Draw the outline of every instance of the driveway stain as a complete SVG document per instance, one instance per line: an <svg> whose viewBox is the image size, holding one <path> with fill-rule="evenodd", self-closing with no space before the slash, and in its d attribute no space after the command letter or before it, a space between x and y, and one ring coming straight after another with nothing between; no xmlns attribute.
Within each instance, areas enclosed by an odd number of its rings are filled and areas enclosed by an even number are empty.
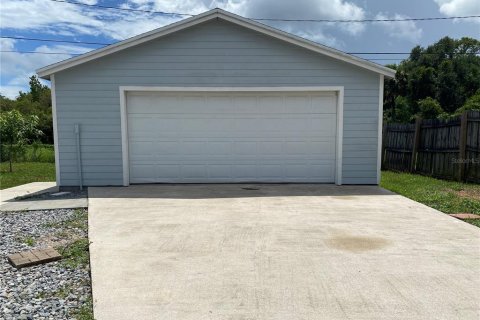
<svg viewBox="0 0 480 320"><path fill-rule="evenodd" d="M378 237L354 236L335 236L327 240L327 245L334 249L356 253L381 249L389 245L390 241L386 239Z"/></svg>
<svg viewBox="0 0 480 320"><path fill-rule="evenodd" d="M360 198L356 196L331 196L332 199L341 200L357 200Z"/></svg>

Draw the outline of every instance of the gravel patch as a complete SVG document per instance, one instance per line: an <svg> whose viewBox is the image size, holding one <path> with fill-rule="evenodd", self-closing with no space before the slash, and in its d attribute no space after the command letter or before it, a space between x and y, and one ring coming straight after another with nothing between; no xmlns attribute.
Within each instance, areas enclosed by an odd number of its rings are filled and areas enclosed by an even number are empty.
<svg viewBox="0 0 480 320"><path fill-rule="evenodd" d="M85 226L80 225L77 220L81 211L70 209L58 209L23 212L0 212L0 319L74 319L77 311L91 303L91 292L89 268L88 264L69 266L63 260L17 270L8 263L6 256L15 252L44 247L49 245L56 247L61 254L63 249L76 241L87 241L86 221L82 222ZM73 219L77 223L72 223Z"/></svg>
<svg viewBox="0 0 480 320"><path fill-rule="evenodd" d="M21 197L15 201L22 201L43 200L47 200L68 199L72 199L87 198L88 196L88 192L87 188L83 189L84 190L74 189L75 190L61 192L61 195L54 195L60 192L48 192L31 196L27 196Z"/></svg>

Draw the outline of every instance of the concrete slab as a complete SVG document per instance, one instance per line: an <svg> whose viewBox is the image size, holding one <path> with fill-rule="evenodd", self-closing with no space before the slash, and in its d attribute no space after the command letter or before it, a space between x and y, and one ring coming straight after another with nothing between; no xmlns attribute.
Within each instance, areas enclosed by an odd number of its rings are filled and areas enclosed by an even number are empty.
<svg viewBox="0 0 480 320"><path fill-rule="evenodd" d="M42 200L42 199L29 201L25 200L23 201L3 202L0 206L0 211L18 211L41 210L63 209L82 208L88 207L88 198L77 198L75 199L62 199L46 200Z"/></svg>
<svg viewBox="0 0 480 320"><path fill-rule="evenodd" d="M40 210L62 209L79 208L88 207L88 201L87 197L67 199L63 198L55 199L45 199L41 198L29 200L16 201L16 198L20 200L29 197L46 193L59 192L55 182L33 182L35 183L30 183L11 188L0 190L1 199L0 204L0 211L17 211Z"/></svg>
<svg viewBox="0 0 480 320"><path fill-rule="evenodd" d="M294 185L139 185L127 188L89 188L89 230L95 318L100 319L396 319L480 319L480 229L403 197L372 186ZM243 190L244 186L260 190Z"/></svg>
<svg viewBox="0 0 480 320"><path fill-rule="evenodd" d="M55 182L34 182L6 189L0 190L0 203L1 203L20 197L31 196L43 193L52 192L58 191L58 187L57 187Z"/></svg>

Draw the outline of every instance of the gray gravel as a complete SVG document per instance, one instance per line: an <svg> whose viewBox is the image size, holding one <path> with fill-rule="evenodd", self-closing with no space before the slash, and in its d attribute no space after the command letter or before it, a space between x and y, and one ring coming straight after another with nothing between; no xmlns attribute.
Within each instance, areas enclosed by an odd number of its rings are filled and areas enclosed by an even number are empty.
<svg viewBox="0 0 480 320"><path fill-rule="evenodd" d="M73 312L82 306L91 296L89 269L80 267L74 269L63 266L60 261L18 270L14 268L8 263L6 256L19 251L42 247L60 240L55 235L63 229L55 224L67 220L75 211L71 209L59 209L23 212L0 212L0 319L71 319ZM84 230L76 230L76 236L87 237ZM30 239L37 239L36 243L32 246L28 245Z"/></svg>
<svg viewBox="0 0 480 320"><path fill-rule="evenodd" d="M53 192L48 192L35 195L31 196L24 196L17 199L17 201L22 201L43 200L47 200L70 199L75 199L84 198L88 197L88 190L89 189L85 188L82 190L76 189L68 191L64 191L65 193L61 192L64 194L58 195L54 195L58 193L57 191Z"/></svg>

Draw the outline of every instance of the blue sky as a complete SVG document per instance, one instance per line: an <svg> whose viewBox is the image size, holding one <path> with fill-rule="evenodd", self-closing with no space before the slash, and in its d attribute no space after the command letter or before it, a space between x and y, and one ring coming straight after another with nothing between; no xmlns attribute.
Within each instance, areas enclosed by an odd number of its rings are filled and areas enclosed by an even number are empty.
<svg viewBox="0 0 480 320"><path fill-rule="evenodd" d="M435 17L472 15L480 15L480 0L294 0L145 0L76 0L81 3L145 10L197 14L213 8L219 7L246 17L260 18L313 19L367 19ZM102 9L47 0L2 0L0 4L0 32L2 36L28 37L93 42L115 42L135 35L183 19L179 16L165 15ZM357 23L345 23L331 24L311 22L267 22L272 26L347 52L409 52L414 45L426 46L447 35L454 38L467 37L480 38L480 18L475 19L436 21ZM19 90L28 90L28 78L38 68L99 47L98 45L75 44L16 40L1 38L0 42L2 51L28 51L58 53L66 54L45 54L4 52L0 53L1 62L0 93L11 98L15 97ZM361 56L370 59L400 59L406 55L386 56ZM396 62L388 60L375 61L383 64Z"/></svg>

